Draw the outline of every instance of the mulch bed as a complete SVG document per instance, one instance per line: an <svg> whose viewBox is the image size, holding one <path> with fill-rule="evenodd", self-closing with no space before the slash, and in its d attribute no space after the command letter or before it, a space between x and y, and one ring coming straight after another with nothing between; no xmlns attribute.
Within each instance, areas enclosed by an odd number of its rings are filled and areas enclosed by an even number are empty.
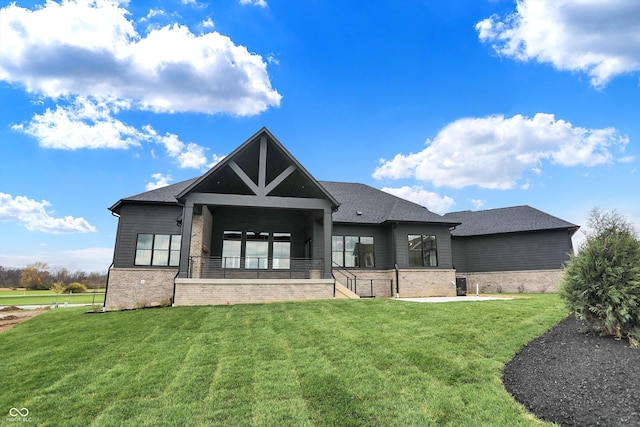
<svg viewBox="0 0 640 427"><path fill-rule="evenodd" d="M581 322L570 316L546 333L525 346L505 367L503 373L503 383L508 392L519 402L540 419L557 423L564 427L573 426L640 426L640 349L630 348L628 340L616 340L611 337L601 337L593 333L583 333Z"/></svg>

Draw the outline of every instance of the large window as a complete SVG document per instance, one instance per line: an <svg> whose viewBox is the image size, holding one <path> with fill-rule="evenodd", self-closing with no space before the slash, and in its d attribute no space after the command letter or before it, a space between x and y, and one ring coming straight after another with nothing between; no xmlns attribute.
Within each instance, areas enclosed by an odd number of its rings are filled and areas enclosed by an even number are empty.
<svg viewBox="0 0 640 427"><path fill-rule="evenodd" d="M435 236L416 234L408 234L409 266L414 267L438 267L436 238Z"/></svg>
<svg viewBox="0 0 640 427"><path fill-rule="evenodd" d="M151 234L138 234L137 239L136 246L135 265L150 266L178 266L180 254L181 236L177 235Z"/></svg>
<svg viewBox="0 0 640 427"><path fill-rule="evenodd" d="M225 268L240 268L242 238L242 232L238 231L225 231L223 238L222 261L222 266Z"/></svg>
<svg viewBox="0 0 640 427"><path fill-rule="evenodd" d="M268 269L269 247L269 233L265 232L255 233L257 232L246 232L246 252L245 267L253 269L259 268L264 269Z"/></svg>
<svg viewBox="0 0 640 427"><path fill-rule="evenodd" d="M290 257L291 235L290 233L273 233L273 269L290 269Z"/></svg>
<svg viewBox="0 0 640 427"><path fill-rule="evenodd" d="M348 267L371 268L375 267L374 254L374 238L370 236L332 236L332 258L333 264L342 267Z"/></svg>
<svg viewBox="0 0 640 427"><path fill-rule="evenodd" d="M268 269L271 261L271 269L290 269L291 241L291 233L283 232L257 232L249 231L245 232L237 231L225 231L223 236L222 257L222 267L227 268ZM244 256L244 265L241 263Z"/></svg>

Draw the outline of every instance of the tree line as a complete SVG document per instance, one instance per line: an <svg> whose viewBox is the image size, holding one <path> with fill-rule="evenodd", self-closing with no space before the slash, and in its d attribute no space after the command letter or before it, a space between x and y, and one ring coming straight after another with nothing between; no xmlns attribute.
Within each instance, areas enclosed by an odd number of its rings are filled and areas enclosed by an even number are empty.
<svg viewBox="0 0 640 427"><path fill-rule="evenodd" d="M93 272L89 273L79 270L70 270L65 267L51 267L47 264L42 262L37 262L22 268L13 268L0 266L0 287L9 288L49 289L55 284L66 286L76 283L82 284L87 288L92 289L105 287L107 282L107 273Z"/></svg>

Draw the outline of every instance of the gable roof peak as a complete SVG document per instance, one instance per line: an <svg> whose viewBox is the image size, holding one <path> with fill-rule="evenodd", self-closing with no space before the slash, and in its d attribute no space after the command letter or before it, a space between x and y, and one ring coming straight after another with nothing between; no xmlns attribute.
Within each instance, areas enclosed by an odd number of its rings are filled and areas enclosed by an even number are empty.
<svg viewBox="0 0 640 427"><path fill-rule="evenodd" d="M259 197L276 196L306 197L327 199L335 208L339 205L335 198L320 185L317 181L265 126L260 129L218 163L178 194L176 198L181 202L192 192L221 192L229 194L239 194L254 195ZM220 184L220 177L226 178L226 184L216 186L211 184Z"/></svg>

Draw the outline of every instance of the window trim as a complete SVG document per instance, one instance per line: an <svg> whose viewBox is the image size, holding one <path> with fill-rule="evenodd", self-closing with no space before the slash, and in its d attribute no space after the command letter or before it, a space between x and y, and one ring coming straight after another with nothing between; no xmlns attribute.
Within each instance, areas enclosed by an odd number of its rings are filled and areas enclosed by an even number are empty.
<svg viewBox="0 0 640 427"><path fill-rule="evenodd" d="M407 233L407 248L408 252L407 261L408 267L413 268L438 268L439 264L439 261L437 245L437 237L435 234ZM421 245L420 246L420 265L411 264L414 259L411 255L412 251L410 247L412 240L414 240L419 236ZM425 252L426 252L424 244L422 244L425 240L425 238L432 238L428 240L432 242L433 249L429 248L428 251L433 250L435 255L435 265L428 264L424 261L426 261ZM411 236L415 236L415 238L411 240ZM412 250L417 252L415 249ZM431 257L428 259L431 260Z"/></svg>
<svg viewBox="0 0 640 427"><path fill-rule="evenodd" d="M180 263L181 241L181 234L146 233L137 233L134 254L134 266L139 267L168 268L178 268ZM151 236L151 248L139 248L140 242L140 236ZM168 237L168 245L166 249L157 247L157 243L158 237ZM139 252L144 252L149 252L149 261L143 263L139 259ZM155 264L154 261L157 261L157 257L161 255L166 256L166 262ZM172 264L172 260L177 263ZM177 249L173 248L177 245Z"/></svg>
<svg viewBox="0 0 640 427"><path fill-rule="evenodd" d="M236 269L261 270L291 270L291 261L292 233L288 231L254 231L248 230L238 231L224 230L223 235L222 264L223 268ZM239 248L239 256L224 257L225 241L235 241L240 243ZM256 257L251 249L249 255L247 255L248 246L255 244L256 248L260 247L259 243L267 243L267 258ZM274 254L276 246L283 250L285 244L287 249L288 257L281 257L276 258ZM225 239L225 236L232 236L230 235L240 236L233 238Z"/></svg>
<svg viewBox="0 0 640 427"><path fill-rule="evenodd" d="M354 269L375 269L375 237L372 235L348 235L332 235L331 250L332 254L331 258L332 266L338 266L339 268ZM346 238L358 238L354 246L354 250L360 248L360 245L371 245L371 251L367 251L357 250L357 254L353 254L356 266L345 266L346 255L348 251L346 245ZM341 238L341 250L334 250L334 238ZM368 266L361 264L366 263L367 256L366 258L365 254L369 253L373 256L371 258L372 264ZM337 254L341 254L341 262L336 262L334 256ZM361 242L362 238L371 239L372 243L370 244Z"/></svg>

